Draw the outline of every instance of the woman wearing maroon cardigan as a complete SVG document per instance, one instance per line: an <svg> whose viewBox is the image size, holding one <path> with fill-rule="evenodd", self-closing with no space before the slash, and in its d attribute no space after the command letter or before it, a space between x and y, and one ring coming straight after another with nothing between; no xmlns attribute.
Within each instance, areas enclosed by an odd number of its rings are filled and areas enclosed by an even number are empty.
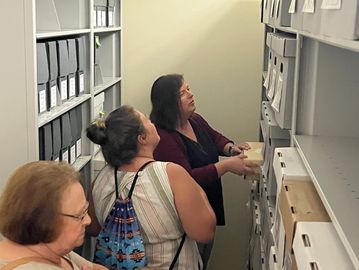
<svg viewBox="0 0 359 270"><path fill-rule="evenodd" d="M239 175L254 173L256 164L245 161L240 153L249 148L247 143L236 145L230 140L209 126L205 119L195 112L195 104L193 96L188 85L181 74L172 74L159 77L154 83L151 92L152 111L150 115L151 121L156 125L157 131L160 136L160 141L154 153L154 159L162 161L170 161L179 164L187 170L203 189L207 195L209 201L217 217L217 225L225 225L221 177L224 173L231 172ZM213 242L205 244L198 243L198 246L203 262L204 269L206 269L213 244ZM219 156L228 156L229 158L219 161Z"/></svg>

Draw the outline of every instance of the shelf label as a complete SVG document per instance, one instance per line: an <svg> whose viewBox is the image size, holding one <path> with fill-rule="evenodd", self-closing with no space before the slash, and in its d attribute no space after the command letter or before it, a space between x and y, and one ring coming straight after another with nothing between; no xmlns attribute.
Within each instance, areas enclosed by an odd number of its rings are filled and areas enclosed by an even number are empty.
<svg viewBox="0 0 359 270"><path fill-rule="evenodd" d="M69 89L69 98L70 98L76 95L76 88L75 81L75 77L71 77L69 81L70 86Z"/></svg>
<svg viewBox="0 0 359 270"><path fill-rule="evenodd" d="M305 0L305 3L304 1L302 12L305 13L314 13L315 11L315 5L314 0Z"/></svg>
<svg viewBox="0 0 359 270"><path fill-rule="evenodd" d="M268 68L264 83L263 82L263 86L267 89L268 89L270 78L272 67L271 68L271 63L269 60L268 67Z"/></svg>
<svg viewBox="0 0 359 270"><path fill-rule="evenodd" d="M274 96L276 80L276 76L277 72L274 68L272 72L272 77L270 83L270 89L269 87L268 95L267 95L269 100L272 100Z"/></svg>
<svg viewBox="0 0 359 270"><path fill-rule="evenodd" d="M76 146L75 143L72 147L71 145L70 152L70 160L71 164L74 164L76 160Z"/></svg>
<svg viewBox="0 0 359 270"><path fill-rule="evenodd" d="M276 1L272 0L271 5L270 13L270 17L274 17L275 2Z"/></svg>
<svg viewBox="0 0 359 270"><path fill-rule="evenodd" d="M113 16L113 11L109 10L108 15L109 19L108 17L109 25L109 26L113 26L114 25Z"/></svg>
<svg viewBox="0 0 359 270"><path fill-rule="evenodd" d="M275 18L279 18L279 14L280 2L282 0L276 0L275 13Z"/></svg>
<svg viewBox="0 0 359 270"><path fill-rule="evenodd" d="M81 154L82 148L81 150L82 146L81 139L79 139L78 141L77 139L76 146L76 157L78 158Z"/></svg>
<svg viewBox="0 0 359 270"><path fill-rule="evenodd" d="M323 0L321 7L321 9L329 9L336 10L341 9L341 0Z"/></svg>
<svg viewBox="0 0 359 270"><path fill-rule="evenodd" d="M102 12L102 26L106 26L107 22L106 24L106 10L105 10L103 11Z"/></svg>
<svg viewBox="0 0 359 270"><path fill-rule="evenodd" d="M51 87L50 92L50 108L52 108L56 106L57 104L57 86L55 83L55 85Z"/></svg>
<svg viewBox="0 0 359 270"><path fill-rule="evenodd" d="M65 79L61 81L61 100L66 100L67 98L67 79Z"/></svg>
<svg viewBox="0 0 359 270"><path fill-rule="evenodd" d="M102 14L101 10L97 10L97 26L100 27L102 26Z"/></svg>
<svg viewBox="0 0 359 270"><path fill-rule="evenodd" d="M282 93L283 83L283 79L281 75L279 75L276 89L275 94L273 101L271 105L273 109L279 113L280 111L280 105Z"/></svg>
<svg viewBox="0 0 359 270"><path fill-rule="evenodd" d="M43 90L39 91L39 111L40 113L45 112L47 108L46 103L46 90Z"/></svg>
<svg viewBox="0 0 359 270"><path fill-rule="evenodd" d="M69 159L68 150L66 150L62 152L62 161L69 162Z"/></svg>
<svg viewBox="0 0 359 270"><path fill-rule="evenodd" d="M84 92L84 74L80 74L79 79L79 92L82 93Z"/></svg>
<svg viewBox="0 0 359 270"><path fill-rule="evenodd" d="M296 0L292 0L289 8L288 13L294 14L295 12L296 14Z"/></svg>

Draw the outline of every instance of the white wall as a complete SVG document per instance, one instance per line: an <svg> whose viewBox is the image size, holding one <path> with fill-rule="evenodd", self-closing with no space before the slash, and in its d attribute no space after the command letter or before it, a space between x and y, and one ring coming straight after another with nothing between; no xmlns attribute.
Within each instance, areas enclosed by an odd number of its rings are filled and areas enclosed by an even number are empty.
<svg viewBox="0 0 359 270"><path fill-rule="evenodd" d="M259 0L252 1L234 0L150 0L123 0L123 72L122 97L123 103L130 104L149 115L151 107L149 97L152 83L160 75L171 73L182 73L195 95L197 111L203 115L212 126L237 142L259 140L259 115L263 36L263 28L260 22L260 7ZM225 228L218 228L215 247L212 260L211 269L223 269L223 259L227 258L227 267L243 268L247 256L248 227L249 221L246 205L248 198L248 184L240 178L232 175L226 175L223 179L227 224Z"/></svg>

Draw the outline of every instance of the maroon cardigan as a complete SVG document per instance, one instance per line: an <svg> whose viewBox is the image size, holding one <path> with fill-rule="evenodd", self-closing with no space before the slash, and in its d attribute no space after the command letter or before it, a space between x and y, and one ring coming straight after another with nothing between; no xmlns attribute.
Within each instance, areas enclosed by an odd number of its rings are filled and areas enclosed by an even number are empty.
<svg viewBox="0 0 359 270"><path fill-rule="evenodd" d="M168 131L157 127L157 131L160 137L160 141L154 152L154 159L161 161L168 161L176 163L180 165L187 170L190 174L203 189L207 194L207 196L216 199L209 200L216 213L218 225L224 225L224 220L223 199L220 179L214 164L209 164L199 168L191 168L187 154L186 148L179 133L175 131ZM219 155L224 155L223 152L224 147L228 142L233 142L209 126L209 124L200 115L195 113L189 120L195 122L202 131L208 134L217 147ZM213 185L219 185L219 189L213 192ZM211 191L211 195L207 193Z"/></svg>

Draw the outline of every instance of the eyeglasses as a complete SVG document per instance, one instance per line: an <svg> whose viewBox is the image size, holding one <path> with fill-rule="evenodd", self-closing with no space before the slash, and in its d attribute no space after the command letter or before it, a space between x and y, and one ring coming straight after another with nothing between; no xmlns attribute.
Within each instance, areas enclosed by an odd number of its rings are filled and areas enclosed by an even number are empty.
<svg viewBox="0 0 359 270"><path fill-rule="evenodd" d="M59 213L63 216L69 217L77 220L78 221L82 222L88 213L89 207L89 202L86 202L85 209L82 213L78 215L73 215L71 214Z"/></svg>

